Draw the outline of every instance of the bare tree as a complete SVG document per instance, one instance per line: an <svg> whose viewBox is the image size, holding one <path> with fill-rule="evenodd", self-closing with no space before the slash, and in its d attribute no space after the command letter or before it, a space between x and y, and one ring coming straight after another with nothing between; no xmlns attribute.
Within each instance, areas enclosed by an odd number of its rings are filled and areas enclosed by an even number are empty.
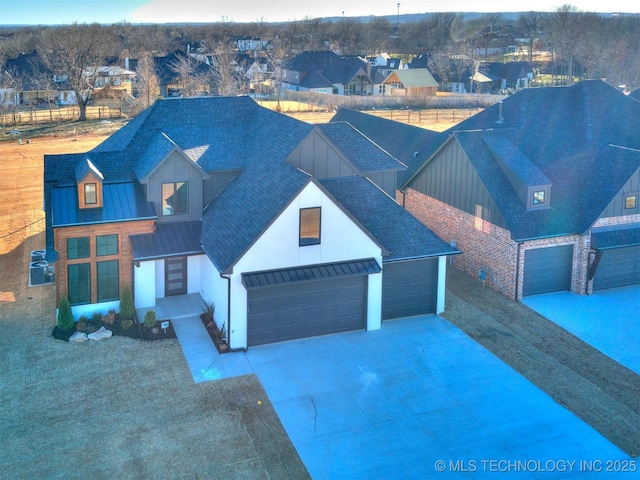
<svg viewBox="0 0 640 480"><path fill-rule="evenodd" d="M214 80L218 88L218 93L222 96L229 96L244 93L243 85L238 70L237 72L236 52L227 44L220 44L215 50L213 55L214 65L212 72Z"/></svg>
<svg viewBox="0 0 640 480"><path fill-rule="evenodd" d="M367 53L376 55L382 53L386 47L388 43L389 36L392 30L389 20L384 17L375 17L364 27L365 31L364 34Z"/></svg>
<svg viewBox="0 0 640 480"><path fill-rule="evenodd" d="M98 76L98 68L103 65L105 57L112 52L111 46L114 38L106 28L96 24L91 25L75 23L69 26L50 28L44 32L40 52L43 60L58 79L64 78L75 94L76 100L80 111L79 120L86 120L86 108L92 98Z"/></svg>
<svg viewBox="0 0 640 480"><path fill-rule="evenodd" d="M170 65L171 70L177 74L177 82L179 86L181 97L193 97L202 93L203 83L206 83L201 76L198 68L200 64L198 61L187 55L184 55L176 58Z"/></svg>
<svg viewBox="0 0 640 480"><path fill-rule="evenodd" d="M544 24L547 35L547 39L551 46L557 59L560 61L559 70L565 84L570 85L574 83L575 70L579 46L583 39L585 34L583 22L584 18L584 14L575 7L570 5L563 5L551 13L545 15L544 20Z"/></svg>
<svg viewBox="0 0 640 480"><path fill-rule="evenodd" d="M517 22L517 27L521 32L522 34L526 36L528 43L528 61L532 63L533 57L534 42L540 34L541 28L541 14L538 12L531 11L519 15Z"/></svg>
<svg viewBox="0 0 640 480"><path fill-rule="evenodd" d="M136 78L137 84L136 89L137 96L134 108L137 113L149 107L160 95L160 82L155 70L155 63L153 57L149 52L145 52L138 57L138 61L136 73Z"/></svg>

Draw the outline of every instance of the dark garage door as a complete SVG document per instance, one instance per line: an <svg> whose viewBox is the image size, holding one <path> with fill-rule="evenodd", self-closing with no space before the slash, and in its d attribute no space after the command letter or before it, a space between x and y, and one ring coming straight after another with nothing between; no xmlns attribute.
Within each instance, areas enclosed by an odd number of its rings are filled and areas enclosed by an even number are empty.
<svg viewBox="0 0 640 480"><path fill-rule="evenodd" d="M366 326L367 275L357 275L326 280L298 282L291 284L264 287L248 290L248 345L253 346L321 335L362 329Z"/></svg>
<svg viewBox="0 0 640 480"><path fill-rule="evenodd" d="M593 287L594 290L600 290L610 288L614 288L636 284L640 284L640 246L631 246L604 250L601 258L595 273Z"/></svg>
<svg viewBox="0 0 640 480"><path fill-rule="evenodd" d="M382 320L395 318L435 313L437 304L438 258L429 258L420 260L383 263L383 278L382 293L383 297L382 308Z"/></svg>
<svg viewBox="0 0 640 480"><path fill-rule="evenodd" d="M525 257L523 295L526 296L560 291L571 290L572 265L574 245L572 244L559 246L525 250Z"/></svg>

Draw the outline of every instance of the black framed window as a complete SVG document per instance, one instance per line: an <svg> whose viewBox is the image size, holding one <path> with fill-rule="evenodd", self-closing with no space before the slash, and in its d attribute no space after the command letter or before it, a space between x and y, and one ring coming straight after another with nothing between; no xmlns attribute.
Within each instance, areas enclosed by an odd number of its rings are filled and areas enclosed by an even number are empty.
<svg viewBox="0 0 640 480"><path fill-rule="evenodd" d="M315 207L313 208L306 208L300 210L299 246L315 245L320 244L321 224L321 207Z"/></svg>
<svg viewBox="0 0 640 480"><path fill-rule="evenodd" d="M78 305L91 303L91 269L89 263L83 263L81 264L76 264L68 265L67 269L68 277L68 297L71 305Z"/></svg>
<svg viewBox="0 0 640 480"><path fill-rule="evenodd" d="M626 195L624 201L624 208L627 209L635 209L637 206L637 201L638 197L637 193L632 195Z"/></svg>
<svg viewBox="0 0 640 480"><path fill-rule="evenodd" d="M99 302L110 301L119 299L119 264L118 260L113 260L109 261L97 262L97 301Z"/></svg>
<svg viewBox="0 0 640 480"><path fill-rule="evenodd" d="M99 256L114 255L118 254L118 234L112 234L110 235L104 235L96 237L96 255Z"/></svg>
<svg viewBox="0 0 640 480"><path fill-rule="evenodd" d="M538 191L534 191L533 194L533 205L541 205L545 203L545 190L540 190Z"/></svg>
<svg viewBox="0 0 640 480"><path fill-rule="evenodd" d="M73 259L88 258L90 255L90 248L89 237L80 237L78 238L71 238L67 239L67 259Z"/></svg>
<svg viewBox="0 0 640 480"><path fill-rule="evenodd" d="M86 205L93 204L97 204L97 187L96 183L85 183L84 186L84 191L85 203Z"/></svg>
<svg viewBox="0 0 640 480"><path fill-rule="evenodd" d="M170 183L162 183L162 214L165 216L180 215L185 215L189 213L189 182L174 182Z"/></svg>

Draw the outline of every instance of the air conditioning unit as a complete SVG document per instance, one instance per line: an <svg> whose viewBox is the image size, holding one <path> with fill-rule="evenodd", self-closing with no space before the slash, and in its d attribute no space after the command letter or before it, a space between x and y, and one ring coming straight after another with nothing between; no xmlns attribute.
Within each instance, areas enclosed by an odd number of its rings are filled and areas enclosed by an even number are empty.
<svg viewBox="0 0 640 480"><path fill-rule="evenodd" d="M39 261L35 261L30 263L30 279L31 285L41 285L47 283L48 279L46 273L48 266L48 262L43 260Z"/></svg>
<svg viewBox="0 0 640 480"><path fill-rule="evenodd" d="M35 251L31 251L31 262L44 261L46 258L46 250L33 250Z"/></svg>

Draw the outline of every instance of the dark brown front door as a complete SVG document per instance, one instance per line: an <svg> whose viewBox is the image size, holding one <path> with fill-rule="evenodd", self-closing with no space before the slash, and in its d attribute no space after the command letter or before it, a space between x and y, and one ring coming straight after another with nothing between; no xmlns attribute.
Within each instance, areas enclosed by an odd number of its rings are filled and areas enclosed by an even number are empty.
<svg viewBox="0 0 640 480"><path fill-rule="evenodd" d="M187 257L173 257L165 260L165 296L180 295L187 293Z"/></svg>

